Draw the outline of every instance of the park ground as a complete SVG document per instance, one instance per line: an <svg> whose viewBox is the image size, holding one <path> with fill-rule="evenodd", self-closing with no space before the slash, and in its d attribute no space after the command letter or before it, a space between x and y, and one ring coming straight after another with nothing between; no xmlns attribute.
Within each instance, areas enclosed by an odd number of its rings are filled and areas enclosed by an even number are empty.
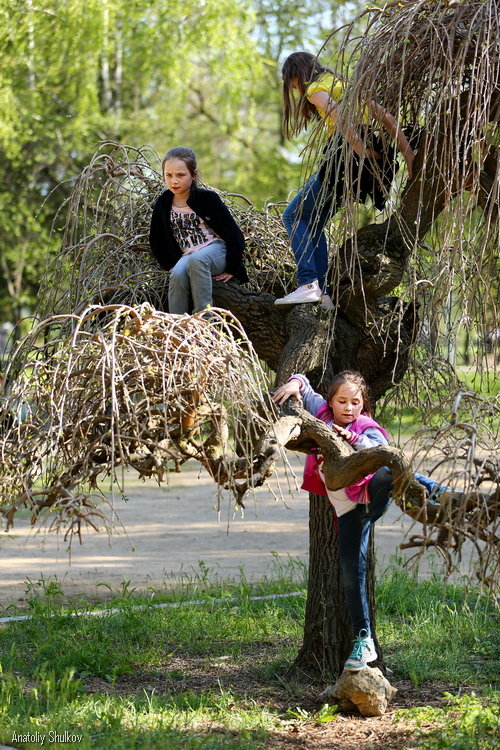
<svg viewBox="0 0 500 750"><path fill-rule="evenodd" d="M467 600L459 587L442 585L442 567L436 557L424 559L408 578L403 562L414 553L398 549L412 524L393 507L377 526L376 539L379 574L379 631L390 679L398 691L385 716L369 718L336 713L318 698L325 685L286 677L300 643L306 588L308 529L308 496L297 488L293 474L301 476L300 457L292 460L292 473L281 468L276 480L249 499L243 517L227 495L218 498L210 478L192 467L171 476L168 489L139 481L130 473L125 478L127 502L116 496L114 533L85 533L82 546L73 538L70 553L62 535L30 529L29 518L23 516L0 542L0 616L15 617L29 612L35 619L0 625L0 652L5 676L0 683L11 707L0 722L0 741L11 747L38 748L42 746L12 740L22 727L54 728L71 732L83 726L82 748L185 750L260 750L271 747L286 750L400 750L412 748L447 749L457 721L488 710L494 671L494 637L489 631L491 612L485 614L474 593ZM103 606L114 606L119 612L99 617L52 618L55 611L78 611ZM206 604L154 610L151 603L201 600ZM72 668L81 694L73 694L64 677ZM462 750L489 748L489 744L461 744ZM471 700L469 705L446 709L453 700ZM132 607L147 602L147 611L138 615ZM446 646L451 632L458 635L451 651ZM42 684L50 694L51 710L43 699ZM440 745L428 745L437 729ZM72 745L55 742L44 747L60 748ZM37 698L25 698L32 689Z"/></svg>
<svg viewBox="0 0 500 750"><path fill-rule="evenodd" d="M111 535L103 528L98 534L91 530L83 534L81 545L77 537L69 544L62 533L45 533L48 524L31 528L29 515L17 519L14 528L0 536L0 605L22 604L27 583L56 577L67 595L106 598L110 588L117 590L127 581L129 588L143 591L150 588L170 590L180 582L200 574L218 579L234 580L243 575L247 581L257 582L270 574L278 560L285 565L289 559L308 564L308 494L299 489L302 465L298 456L292 459L290 470L280 466L276 479L247 498L245 511L234 508L234 502L227 493L218 497L214 483L203 469L189 468L170 476L169 487L160 487L153 482L143 483L131 471L125 478L126 501L118 495L113 500L114 514ZM394 505L376 526L377 566L381 573L396 555L402 562L414 557L415 550L400 551L399 546L409 531L418 532L418 527ZM419 560L418 570L420 577L443 571L440 559L432 553ZM468 556L464 551L461 569L467 570Z"/></svg>

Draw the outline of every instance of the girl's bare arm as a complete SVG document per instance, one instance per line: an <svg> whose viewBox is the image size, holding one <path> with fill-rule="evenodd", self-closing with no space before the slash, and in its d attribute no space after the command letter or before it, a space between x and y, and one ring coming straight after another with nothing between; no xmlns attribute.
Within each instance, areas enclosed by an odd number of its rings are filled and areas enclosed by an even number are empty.
<svg viewBox="0 0 500 750"><path fill-rule="evenodd" d="M345 124L340 121L338 108L327 92L319 91L310 96L309 101L320 111L324 111L324 120L331 120L339 132L352 146L356 154L368 158L380 158L380 154L370 149L365 148L354 127ZM370 115L384 126L388 133L395 141L407 164L409 179L413 177L413 164L415 155L404 133L395 117L373 100L369 105Z"/></svg>
<svg viewBox="0 0 500 750"><path fill-rule="evenodd" d="M382 124L390 135L396 142L399 150L405 159L407 166L409 178L411 179L413 175L413 164L415 155L404 133L395 117L376 102L372 101L369 106L370 114Z"/></svg>
<svg viewBox="0 0 500 750"><path fill-rule="evenodd" d="M338 107L325 90L313 93L308 100L317 108L320 113L324 111L324 120L333 122L338 131L348 142L358 156L366 158L380 158L380 156L376 151L366 148L355 129L352 125L347 125L340 120Z"/></svg>

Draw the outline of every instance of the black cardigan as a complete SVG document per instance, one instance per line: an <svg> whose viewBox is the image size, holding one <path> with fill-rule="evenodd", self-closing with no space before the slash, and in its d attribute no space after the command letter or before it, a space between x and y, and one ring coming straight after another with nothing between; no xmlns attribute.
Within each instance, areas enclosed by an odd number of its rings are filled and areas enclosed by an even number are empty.
<svg viewBox="0 0 500 750"><path fill-rule="evenodd" d="M227 207L216 192L200 188L193 183L187 204L225 243L227 248L225 272L232 274L242 283L248 282L248 277L243 262L243 255L245 248L245 242L243 234ZM175 265L182 255L181 249L172 232L170 216L173 197L173 193L167 189L159 197L153 207L149 237L152 253L165 270L169 270Z"/></svg>

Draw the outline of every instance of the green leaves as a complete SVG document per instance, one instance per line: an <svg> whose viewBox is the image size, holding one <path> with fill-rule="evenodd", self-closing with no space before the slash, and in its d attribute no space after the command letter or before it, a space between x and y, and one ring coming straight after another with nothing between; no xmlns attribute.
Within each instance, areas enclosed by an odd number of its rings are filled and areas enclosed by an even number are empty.
<svg viewBox="0 0 500 750"><path fill-rule="evenodd" d="M283 200L297 182L299 166L290 164L279 151L281 118L279 64L287 46L319 46L323 32L319 22L330 9L326 0L315 0L304 7L299 3L270 3L257 0L169 0L33 0L0 0L0 46L3 64L0 73L0 183L6 194L0 205L0 243L14 258L23 257L22 268L10 258L4 272L7 284L0 287L0 311L3 297L3 317L18 320L36 305L36 288L50 255L57 249L58 237L49 233L62 202L68 197L72 181L89 162L98 142L109 140L138 147L146 144L161 154L174 145L185 144L196 149L204 181L222 189L246 194L253 200ZM13 274L18 290L13 294Z"/></svg>

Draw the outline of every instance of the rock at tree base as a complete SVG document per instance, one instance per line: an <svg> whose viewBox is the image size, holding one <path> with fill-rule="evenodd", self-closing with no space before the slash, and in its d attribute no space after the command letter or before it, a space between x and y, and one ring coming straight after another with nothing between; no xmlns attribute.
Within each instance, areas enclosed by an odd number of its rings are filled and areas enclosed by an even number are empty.
<svg viewBox="0 0 500 750"><path fill-rule="evenodd" d="M397 691L388 681L379 669L367 667L359 671L350 671L344 670L336 684L327 687L319 696L321 700L335 698L341 710L346 711L358 710L364 716L379 716L384 714L388 704L393 698Z"/></svg>

